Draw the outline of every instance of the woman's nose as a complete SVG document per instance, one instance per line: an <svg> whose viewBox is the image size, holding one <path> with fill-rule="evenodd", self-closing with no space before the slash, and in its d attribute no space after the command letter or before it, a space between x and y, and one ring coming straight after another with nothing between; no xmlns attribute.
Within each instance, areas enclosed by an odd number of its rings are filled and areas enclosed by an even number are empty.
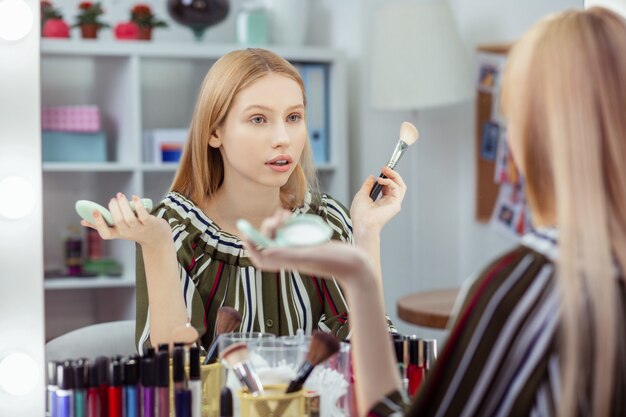
<svg viewBox="0 0 626 417"><path fill-rule="evenodd" d="M273 133L272 143L273 147L285 146L290 143L290 139L286 124L284 123L277 123Z"/></svg>

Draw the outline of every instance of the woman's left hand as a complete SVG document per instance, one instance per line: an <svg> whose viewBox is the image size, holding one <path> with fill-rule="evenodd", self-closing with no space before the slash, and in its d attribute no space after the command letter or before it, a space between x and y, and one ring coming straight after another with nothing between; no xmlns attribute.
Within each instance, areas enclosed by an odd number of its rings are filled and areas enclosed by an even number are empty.
<svg viewBox="0 0 626 417"><path fill-rule="evenodd" d="M406 192L406 186L402 178L397 172L386 166L382 169L382 173L388 178L375 178L371 176L367 178L353 199L350 211L351 216L355 229L366 230L370 232L379 233L387 222L400 212L402 202ZM377 182L383 185L382 194L378 200L374 201L369 197L372 187Z"/></svg>

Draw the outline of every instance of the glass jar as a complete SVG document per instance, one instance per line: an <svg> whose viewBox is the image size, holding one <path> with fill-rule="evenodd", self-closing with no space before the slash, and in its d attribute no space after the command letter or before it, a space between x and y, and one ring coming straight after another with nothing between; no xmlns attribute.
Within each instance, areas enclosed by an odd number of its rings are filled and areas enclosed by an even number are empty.
<svg viewBox="0 0 626 417"><path fill-rule="evenodd" d="M242 45L251 46L258 46L269 44L268 33L269 35L268 15L265 7L263 3L257 0L248 0L244 1L236 17L236 28L237 42Z"/></svg>

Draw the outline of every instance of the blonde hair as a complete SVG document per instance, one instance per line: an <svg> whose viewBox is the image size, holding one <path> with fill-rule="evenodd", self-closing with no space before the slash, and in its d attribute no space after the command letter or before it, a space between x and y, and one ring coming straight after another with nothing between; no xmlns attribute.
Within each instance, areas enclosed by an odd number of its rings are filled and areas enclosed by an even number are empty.
<svg viewBox="0 0 626 417"><path fill-rule="evenodd" d="M561 355L561 397L557 404L561 416L578 416L581 399L590 394L589 412L596 416L610 415L612 401L621 382L614 377L625 367L623 306L616 279L615 260L622 269L626 266L626 53L626 22L619 16L603 8L593 8L583 11L569 11L551 16L534 26L512 49L505 72L502 101L509 123L509 136L520 145L520 155L513 155L526 179L527 195L533 214L555 220L559 233L559 252L556 268L557 283L561 297L561 337L558 344Z"/></svg>
<svg viewBox="0 0 626 417"><path fill-rule="evenodd" d="M187 139L178 169L170 189L183 195L199 205L206 197L211 198L223 182L224 166L220 150L209 146L210 135L225 121L233 101L237 93L265 75L272 73L283 75L296 81L301 88L305 107L306 97L304 84L296 68L281 57L269 51L261 49L248 49L230 52L219 59L208 72L202 84L196 104ZM307 137L303 151L296 167L285 185L281 187L280 193L281 203L284 208L293 209L301 205L308 190L317 191L317 183L312 158L310 143Z"/></svg>

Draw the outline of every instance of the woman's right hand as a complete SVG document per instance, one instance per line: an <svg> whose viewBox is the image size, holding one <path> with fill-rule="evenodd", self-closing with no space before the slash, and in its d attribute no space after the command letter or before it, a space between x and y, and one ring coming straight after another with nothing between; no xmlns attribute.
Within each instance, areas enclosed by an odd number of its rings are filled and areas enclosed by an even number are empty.
<svg viewBox="0 0 626 417"><path fill-rule="evenodd" d="M91 224L85 220L81 221L81 225L97 230L101 238L105 240L122 239L133 241L138 243L143 246L157 243L163 239L171 237L171 230L166 220L152 215L145 208L138 196L133 196L132 199L136 209L136 215L131 208L128 200L125 195L118 192L116 196L109 201L108 207L115 224L114 226L109 226L99 212L95 210L93 214L95 224Z"/></svg>
<svg viewBox="0 0 626 417"><path fill-rule="evenodd" d="M344 285L352 283L353 279L357 279L364 284L369 281L374 282L375 276L373 268L364 251L349 244L337 241L328 242L320 245L304 247L272 248L260 250L249 239L244 239L244 245L255 266L263 270L272 271L277 271L281 269L290 269L322 277L334 277ZM277 228L289 217L289 213L279 209L272 217L265 219L261 227L261 232L269 237L273 237Z"/></svg>

